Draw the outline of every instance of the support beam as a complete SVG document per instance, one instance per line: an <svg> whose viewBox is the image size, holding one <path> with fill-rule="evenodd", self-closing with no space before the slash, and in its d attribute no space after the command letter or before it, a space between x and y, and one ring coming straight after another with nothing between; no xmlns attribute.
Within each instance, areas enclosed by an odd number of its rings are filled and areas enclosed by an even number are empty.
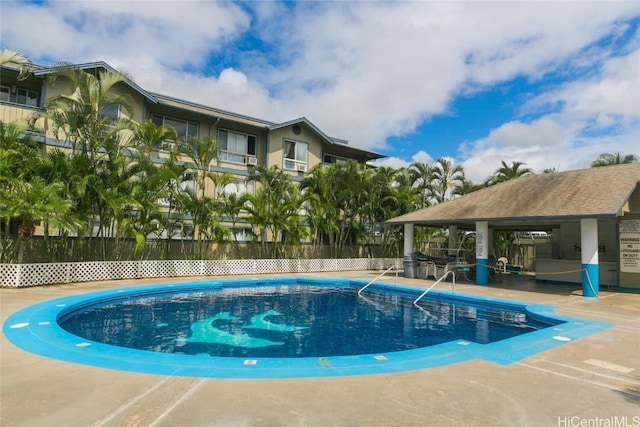
<svg viewBox="0 0 640 427"><path fill-rule="evenodd" d="M414 253L414 224L404 224L404 255L408 255Z"/></svg>
<svg viewBox="0 0 640 427"><path fill-rule="evenodd" d="M458 241L457 237L458 227L452 225L448 227L448 249L449 247L448 256L454 256L459 257L458 250Z"/></svg>
<svg viewBox="0 0 640 427"><path fill-rule="evenodd" d="M477 221L476 224L476 285L486 286L488 285L489 277L488 265L489 245L490 245L488 223L487 221Z"/></svg>
<svg viewBox="0 0 640 427"><path fill-rule="evenodd" d="M584 297L597 297L599 288L599 267L598 244L598 228L597 219L589 218L587 219L581 219L581 243L582 291Z"/></svg>
<svg viewBox="0 0 640 427"><path fill-rule="evenodd" d="M412 257L414 250L414 224L404 224L404 257L403 261L404 271L404 278L416 278L417 267L416 263L418 262Z"/></svg>

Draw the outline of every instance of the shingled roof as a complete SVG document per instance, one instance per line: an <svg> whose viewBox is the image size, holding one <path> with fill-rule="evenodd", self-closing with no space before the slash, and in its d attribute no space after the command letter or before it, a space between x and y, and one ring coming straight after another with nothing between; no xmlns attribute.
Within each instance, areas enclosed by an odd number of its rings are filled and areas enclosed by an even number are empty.
<svg viewBox="0 0 640 427"><path fill-rule="evenodd" d="M488 221L493 229L550 229L561 222L574 221L584 218L615 218L621 215L633 192L639 188L640 180L640 164L632 163L564 172L525 176L488 187L452 200L387 220L384 224L393 225L412 223L433 226L443 226L456 225L464 229L474 229L476 221Z"/></svg>

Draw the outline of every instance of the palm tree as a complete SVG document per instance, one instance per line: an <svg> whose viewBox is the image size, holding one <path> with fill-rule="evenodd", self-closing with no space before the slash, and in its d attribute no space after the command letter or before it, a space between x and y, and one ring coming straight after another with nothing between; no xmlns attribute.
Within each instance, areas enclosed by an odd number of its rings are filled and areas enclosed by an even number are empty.
<svg viewBox="0 0 640 427"><path fill-rule="evenodd" d="M463 185L465 179L463 166L459 165L454 165L452 161L446 158L440 158L433 164L433 197L436 203L441 203L460 193L458 189Z"/></svg>
<svg viewBox="0 0 640 427"><path fill-rule="evenodd" d="M472 192L476 191L485 187L485 184L481 184L477 185L472 182L471 180L465 179L464 180L462 184L458 189L460 195L468 194Z"/></svg>
<svg viewBox="0 0 640 427"><path fill-rule="evenodd" d="M126 118L112 119L107 112L114 108L125 110L128 117L133 114L132 102L130 96L115 94L113 90L116 85L128 81L128 77L124 74L110 71L100 71L98 75L92 74L71 65L62 63L55 66L54 72L46 78L53 87L60 78L70 81L74 91L67 95L60 95L49 100L45 104L43 112L35 114L32 120L35 124L42 117L50 120L56 137L70 142L75 155L79 154L90 159L91 166L93 167L100 150L107 141L117 136L117 132L132 125Z"/></svg>
<svg viewBox="0 0 640 427"><path fill-rule="evenodd" d="M32 173L36 165L41 159L41 152L38 144L27 132L29 127L26 122L0 123L0 146L6 162L0 170L0 174L6 178L16 178L24 179L25 175Z"/></svg>
<svg viewBox="0 0 640 427"><path fill-rule="evenodd" d="M21 260L24 252L24 242L30 238L29 231L34 224L29 224L29 217L28 213L32 202L31 194L27 190L31 188L30 184L37 176L37 170L42 160L42 156L35 141L29 135L25 133L28 128L27 124L23 122L6 123L0 123L0 217L5 231L2 242L2 258L8 261L15 261L14 252L10 249L13 245L9 236L12 222L18 221L19 226L18 231L23 238L19 241L19 252L18 256Z"/></svg>
<svg viewBox="0 0 640 427"><path fill-rule="evenodd" d="M124 130L133 130L134 124L124 116L132 116L131 97L114 93L114 86L128 81L127 76L121 73L106 71L101 71L95 74L89 73L77 67L62 63L54 66L54 72L47 77L50 84L55 85L61 78L70 82L72 89L71 94L62 94L47 101L43 110L32 117L32 124L44 117L46 123L51 123L54 136L71 143L75 186L75 208L79 216L87 220L80 234L87 234L89 238L102 237L102 252L105 257L105 237L116 232L113 227L115 218L123 216L122 209L135 203L128 198L130 187L128 182L135 174L135 167L130 157L123 154L123 143L127 142ZM115 119L111 113L115 107L126 114ZM98 226L95 232L94 220Z"/></svg>
<svg viewBox="0 0 640 427"><path fill-rule="evenodd" d="M41 220L54 227L69 229L73 229L77 223L68 215L73 207L70 201L61 197L62 183L46 184L42 178L37 177L29 182L24 182L10 193L8 215L19 219L18 233L19 245L17 264L22 262L27 240L31 238L35 231L35 224Z"/></svg>
<svg viewBox="0 0 640 427"><path fill-rule="evenodd" d="M352 161L338 165L330 170L330 185L334 190L335 194L334 205L337 214L334 232L329 235L333 256L338 257L342 256L343 250L348 243L356 243L360 234L364 232L361 221L362 209L368 201L367 183L365 175L365 165Z"/></svg>
<svg viewBox="0 0 640 427"><path fill-rule="evenodd" d="M176 131L173 127L163 125L158 127L152 120L147 120L136 127L133 139L133 145L137 147L139 151L147 157L151 155L153 151L161 147L161 145L167 141L175 142L178 139Z"/></svg>
<svg viewBox="0 0 640 427"><path fill-rule="evenodd" d="M329 173L330 167L326 167L319 165L311 169L302 181L300 185L301 194L305 197L303 206L307 215L307 220L310 226L312 243L318 245L322 245L324 241L324 237L328 235L330 230L334 230L334 225L336 221L336 212L333 198L335 194L329 180Z"/></svg>
<svg viewBox="0 0 640 427"><path fill-rule="evenodd" d="M501 161L501 167L494 172L493 176L489 178L486 184L491 185L517 178L523 176L533 174L533 171L529 168L525 167L525 163L513 161L510 167L505 161Z"/></svg>
<svg viewBox="0 0 640 427"><path fill-rule="evenodd" d="M425 163L414 163L410 165L409 169L412 179L412 185L418 189L422 195L422 207L426 207L429 199L433 191L432 181L433 179L433 170L431 166Z"/></svg>
<svg viewBox="0 0 640 427"><path fill-rule="evenodd" d="M300 211L303 204L303 200L297 188L282 170L275 165L270 168L254 167L248 179L260 184L255 195L245 194L243 197L245 210L248 212L247 221L255 227L257 237L266 251L267 246L267 237L271 237L271 257L283 257L282 245L286 240L290 243L298 244L301 237L305 235L303 230L304 226L300 219Z"/></svg>
<svg viewBox="0 0 640 427"><path fill-rule="evenodd" d="M188 192L192 199L187 205L189 207L188 212L192 214L200 254L203 255L203 239L216 235L219 240L230 234L228 230L223 230L221 224L217 219L222 213L223 209L221 205L214 202L214 198L207 195L207 181L212 181L215 191L218 186L218 191L233 180L232 175L211 172L211 163L217 159L218 151L218 144L214 138L208 136L202 139L190 137L178 142L178 153L187 157L192 161L187 166L194 178L197 188L194 193Z"/></svg>
<svg viewBox="0 0 640 427"><path fill-rule="evenodd" d="M367 168L362 171L366 198L361 208L360 221L364 224L358 228L365 231L360 235L358 243L367 243L366 247L369 256L397 256L398 242L400 235L396 232L397 228L386 228L381 225L386 219L416 210L421 207L422 195L409 178L409 170L403 168L398 170L390 168L383 168L371 169ZM379 253L374 253L375 248Z"/></svg>
<svg viewBox="0 0 640 427"><path fill-rule="evenodd" d="M33 66L30 60L22 53L18 51L10 49L2 49L0 52L0 66L10 64L18 67L19 71L18 80L22 80L26 78L29 74Z"/></svg>
<svg viewBox="0 0 640 427"><path fill-rule="evenodd" d="M174 128L169 126L158 126L150 119L136 126L130 145L130 152L135 161L135 176L131 176L131 196L137 203L136 209L129 212L122 220L121 227L126 233L135 237L136 241L136 251L145 256L141 249L146 245L148 236L159 238L166 234L167 240L165 250L169 249L168 243L173 235L175 223L171 218L171 211L176 205L176 193L179 179L184 173L186 168L177 164L175 156L171 156L163 163L159 165L155 164L152 158L153 151L161 147L168 141L173 142L177 141L177 134ZM165 201L169 208L167 215L163 215L161 208Z"/></svg>
<svg viewBox="0 0 640 427"><path fill-rule="evenodd" d="M638 162L638 156L631 154L622 156L619 152L617 153L608 153L600 154L596 160L591 163L591 167L600 167L612 165L625 164L630 163L634 163Z"/></svg>
<svg viewBox="0 0 640 427"><path fill-rule="evenodd" d="M237 193L226 194L222 191L218 196L217 201L222 201L222 213L230 219L231 223L231 228L233 232L231 236L235 241L235 234L236 226L240 220L240 214L243 209L243 202L242 197L239 197Z"/></svg>
<svg viewBox="0 0 640 427"><path fill-rule="evenodd" d="M217 159L218 145L216 141L211 137L206 137L202 139L187 137L184 141L180 141L178 148L179 152L187 156L194 164L190 167L197 177L197 183L201 197L205 197L206 183L206 179L212 179L212 174L210 170L211 163Z"/></svg>

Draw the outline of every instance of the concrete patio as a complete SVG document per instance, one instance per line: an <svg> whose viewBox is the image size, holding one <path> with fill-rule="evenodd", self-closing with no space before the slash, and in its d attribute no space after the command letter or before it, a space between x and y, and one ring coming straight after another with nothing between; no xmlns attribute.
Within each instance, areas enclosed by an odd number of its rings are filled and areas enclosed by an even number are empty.
<svg viewBox="0 0 640 427"><path fill-rule="evenodd" d="M484 287L458 283L455 292L557 306L557 312L570 316L615 323L614 327L541 353L507 366L479 360L405 373L328 378L270 380L227 380L157 376L116 371L62 362L27 353L2 338L0 352L0 425L5 426L79 426L322 426L550 426L607 425L640 426L640 296L602 289L598 299L581 298L579 286L539 284L527 277L507 275L503 281ZM128 280L113 282L97 282L17 289L0 289L0 304L2 323L11 314L27 306L54 298L107 289L163 282L167 280ZM338 276L372 280L379 271L308 275L316 277ZM398 284L427 288L433 281L399 277ZM436 289L451 290L451 283L441 283ZM388 273L383 282L395 283L395 276Z"/></svg>

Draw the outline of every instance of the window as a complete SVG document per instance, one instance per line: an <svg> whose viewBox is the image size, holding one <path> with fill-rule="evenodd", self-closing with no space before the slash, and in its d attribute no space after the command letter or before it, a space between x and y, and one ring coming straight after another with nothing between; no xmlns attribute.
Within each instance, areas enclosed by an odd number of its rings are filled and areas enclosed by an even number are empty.
<svg viewBox="0 0 640 427"><path fill-rule="evenodd" d="M308 144L303 142L285 140L283 150L283 169L302 171L306 173L308 161Z"/></svg>
<svg viewBox="0 0 640 427"><path fill-rule="evenodd" d="M38 105L38 92L34 90L22 88L16 88L16 86L12 86L2 85L0 88L0 101L8 102L12 102L28 106L37 107Z"/></svg>
<svg viewBox="0 0 640 427"><path fill-rule="evenodd" d="M342 164L347 163L348 159L334 155L329 154L325 154L324 157L324 163L333 164Z"/></svg>
<svg viewBox="0 0 640 427"><path fill-rule="evenodd" d="M16 95L16 103L31 106L38 107L38 95L36 91L22 88L17 88Z"/></svg>
<svg viewBox="0 0 640 427"><path fill-rule="evenodd" d="M234 194L238 196L245 194L255 195L256 185L254 181L242 181L240 182L230 183L222 188L218 187L216 189L216 196L219 197L223 194L226 195Z"/></svg>
<svg viewBox="0 0 640 427"><path fill-rule="evenodd" d="M109 118L115 121L120 117L120 106L118 105L108 105L110 106L103 107L100 111L100 116L104 118Z"/></svg>
<svg viewBox="0 0 640 427"><path fill-rule="evenodd" d="M197 178L195 173L191 172L185 172L181 177L180 187L183 192L187 192L193 195L197 194L198 190Z"/></svg>
<svg viewBox="0 0 640 427"><path fill-rule="evenodd" d="M231 231L232 232L234 236L234 240L237 242L248 242L252 240L252 232L250 228L232 228Z"/></svg>
<svg viewBox="0 0 640 427"><path fill-rule="evenodd" d="M176 191L183 194L188 192L193 195L198 195L198 188L197 177L195 173L188 171L183 173L178 180L172 179L167 182L161 191L168 190ZM172 202L170 199L164 198L157 198L157 204L162 207L167 207L171 206Z"/></svg>
<svg viewBox="0 0 640 427"><path fill-rule="evenodd" d="M234 132L223 129L218 129L218 145L219 147L218 160L234 163L245 164L253 164L247 159L251 157L256 158L257 136Z"/></svg>
<svg viewBox="0 0 640 427"><path fill-rule="evenodd" d="M0 101L4 101L9 102L10 100L10 87L6 86L0 86Z"/></svg>
<svg viewBox="0 0 640 427"><path fill-rule="evenodd" d="M173 127L176 131L178 139L183 139L187 137L199 138L199 124L194 122L173 118L157 114L151 114L151 120L158 126L169 126Z"/></svg>

